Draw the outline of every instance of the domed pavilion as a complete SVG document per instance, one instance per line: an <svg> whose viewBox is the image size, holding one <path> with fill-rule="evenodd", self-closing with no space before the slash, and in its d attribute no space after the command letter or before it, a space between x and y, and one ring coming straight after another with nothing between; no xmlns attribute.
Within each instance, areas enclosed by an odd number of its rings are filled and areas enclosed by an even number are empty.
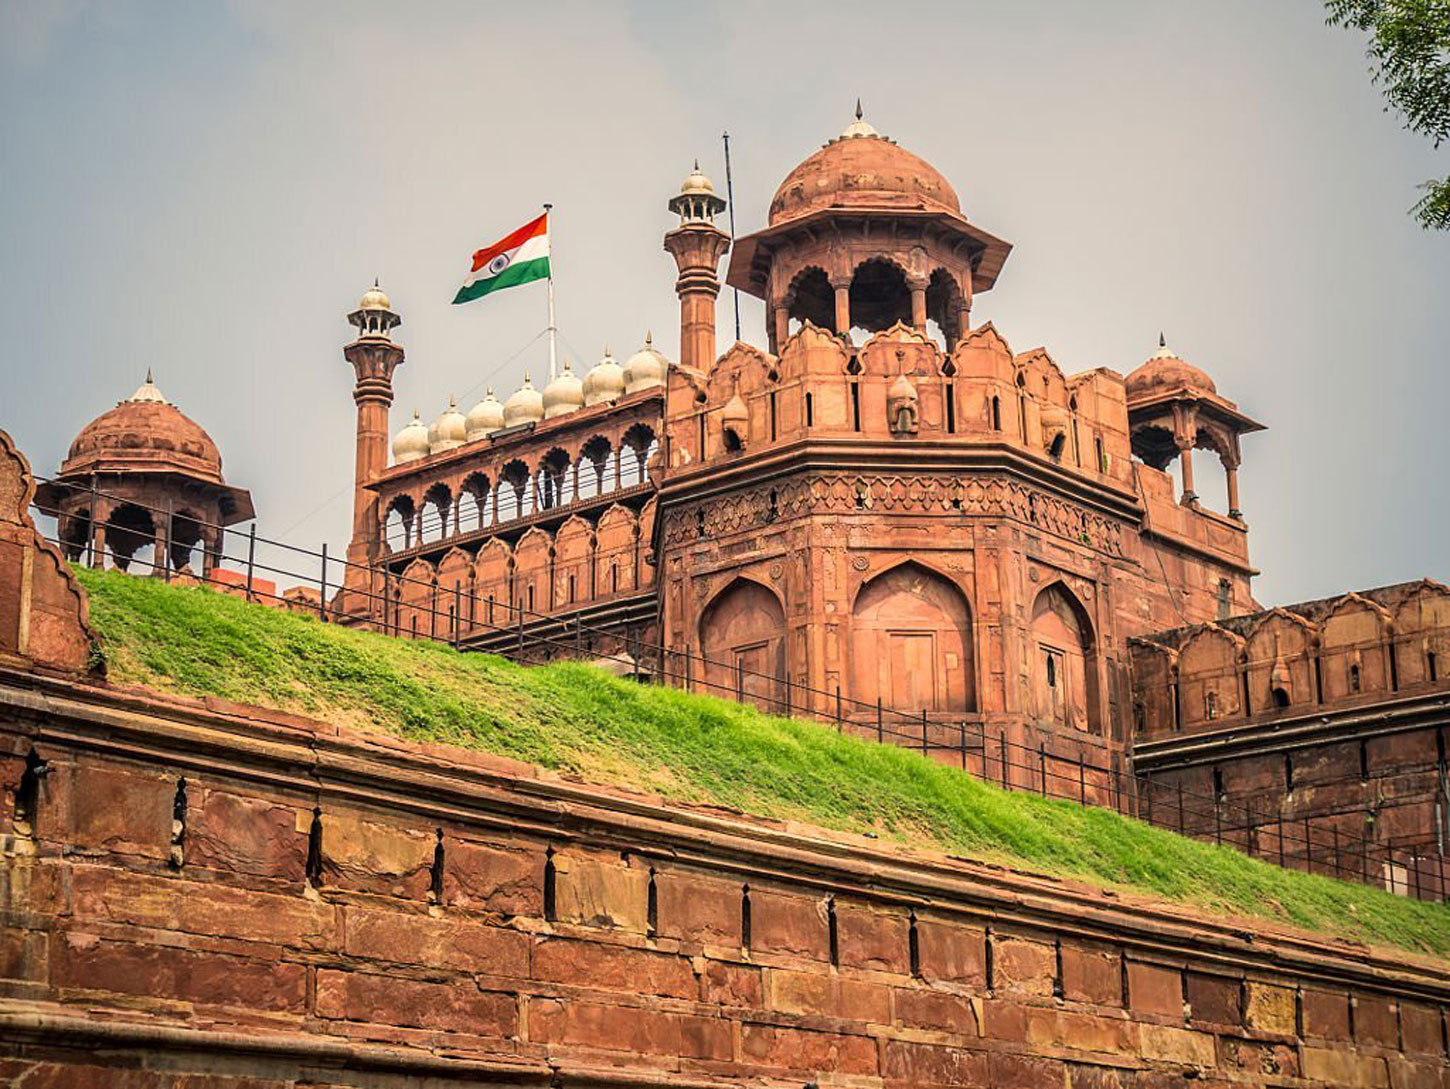
<svg viewBox="0 0 1450 1089"><path fill-rule="evenodd" d="M202 578L220 562L223 528L255 517L250 492L225 483L219 449L205 430L162 395L148 370L145 382L129 397L85 426L74 440L57 476L37 488L36 505L57 518L61 545L68 559L156 573L192 570L194 552L199 548Z"/></svg>

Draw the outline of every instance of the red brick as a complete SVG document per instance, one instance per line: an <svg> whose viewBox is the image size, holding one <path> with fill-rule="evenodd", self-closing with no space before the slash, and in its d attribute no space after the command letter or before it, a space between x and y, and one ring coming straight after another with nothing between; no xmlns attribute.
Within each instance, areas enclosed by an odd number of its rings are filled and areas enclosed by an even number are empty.
<svg viewBox="0 0 1450 1089"><path fill-rule="evenodd" d="M991 1089L1060 1089L1064 1084L1066 1076L1064 1063L1059 1060L1002 1052L992 1052L987 1055Z"/></svg>
<svg viewBox="0 0 1450 1089"><path fill-rule="evenodd" d="M1119 953L1107 947L1095 946L1081 946L1065 941L1061 946L1062 991L1064 999L1106 1006L1122 1006L1122 961Z"/></svg>
<svg viewBox="0 0 1450 1089"><path fill-rule="evenodd" d="M1402 1038L1405 1051L1433 1055L1444 1055L1444 1041L1440 1010L1410 1002L1400 1002L1400 1010Z"/></svg>
<svg viewBox="0 0 1450 1089"><path fill-rule="evenodd" d="M1350 1027L1348 1001L1348 995L1343 992L1332 992L1304 989L1302 996L1302 1010L1303 1032L1304 1038L1348 1041Z"/></svg>
<svg viewBox="0 0 1450 1089"><path fill-rule="evenodd" d="M662 871L656 874L658 913L658 933L660 937L707 945L738 947L741 943L742 903L742 885L705 878L686 872Z"/></svg>
<svg viewBox="0 0 1450 1089"><path fill-rule="evenodd" d="M746 1023L742 1029L742 1048L746 1061L774 1069L852 1075L875 1075L877 1071L877 1051L875 1041L869 1037L822 1032Z"/></svg>
<svg viewBox="0 0 1450 1089"><path fill-rule="evenodd" d="M1130 1069L1073 1062L1067 1062L1066 1067L1067 1078L1066 1089L1133 1089L1136 1085L1134 1071ZM1059 1084L1054 1080L1045 1080L1035 1083L1040 1086Z"/></svg>
<svg viewBox="0 0 1450 1089"><path fill-rule="evenodd" d="M996 936L994 940L994 987L998 990L1047 997L1053 995L1056 972L1056 952L1052 945L1023 938Z"/></svg>
<svg viewBox="0 0 1450 1089"><path fill-rule="evenodd" d="M1231 1036L1221 1036L1219 1065L1229 1070L1239 1071L1252 1077L1267 1075L1278 1077L1297 1077L1299 1073L1298 1047L1277 1043L1237 1039Z"/></svg>
<svg viewBox="0 0 1450 1089"><path fill-rule="evenodd" d="M969 999L960 995L920 988L901 988L895 991L895 1011L898 1020L905 1026L971 1036L978 1034L975 1011Z"/></svg>
<svg viewBox="0 0 1450 1089"><path fill-rule="evenodd" d="M1397 1012L1393 1001L1376 995L1356 995L1354 999L1353 1023L1355 1042L1388 1048L1399 1048L1399 1033Z"/></svg>
<svg viewBox="0 0 1450 1089"><path fill-rule="evenodd" d="M518 1026L516 999L511 995L480 991L472 981L429 982L361 972L323 969L317 972L316 1015L324 1018L458 1032L505 1038L517 1036Z"/></svg>
<svg viewBox="0 0 1450 1089"><path fill-rule="evenodd" d="M556 878L555 917L558 922L596 927L618 929L643 934L647 928L648 874L646 870L594 857L558 855L554 859Z"/></svg>
<svg viewBox="0 0 1450 1089"><path fill-rule="evenodd" d="M929 983L953 983L979 989L987 986L987 932L981 928L927 919L917 919L916 936L922 978Z"/></svg>
<svg viewBox="0 0 1450 1089"><path fill-rule="evenodd" d="M1178 970L1138 961L1128 960L1128 985L1130 1006L1134 1013L1149 1014L1181 1020L1184 1014L1182 972Z"/></svg>
<svg viewBox="0 0 1450 1089"><path fill-rule="evenodd" d="M305 993L305 971L300 964L260 960L160 946L109 941L72 933L59 940L56 979L58 986L188 1001L201 1005L221 1005L263 1010L302 1011Z"/></svg>
<svg viewBox="0 0 1450 1089"><path fill-rule="evenodd" d="M826 961L828 955L828 930L825 901L752 889L751 894L752 937L750 950L755 953L797 956Z"/></svg>
<svg viewBox="0 0 1450 1089"><path fill-rule="evenodd" d="M346 811L322 813L323 879L327 885L422 901L429 890L436 837L422 828L407 828Z"/></svg>
<svg viewBox="0 0 1450 1089"><path fill-rule="evenodd" d="M885 1024L890 1022L890 992L885 986L848 979L832 973L771 970L766 973L770 1007L785 1013L831 1017L868 1023Z"/></svg>
<svg viewBox="0 0 1450 1089"><path fill-rule="evenodd" d="M95 848L156 858L169 857L176 779L156 774L141 775L94 763L79 763L67 769L68 803L70 813L69 844L81 848ZM42 823L40 835L48 835Z"/></svg>
<svg viewBox="0 0 1450 1089"><path fill-rule="evenodd" d="M763 992L760 969L756 967L710 960L700 977L700 1001L730 1007L761 1008L763 1004Z"/></svg>
<svg viewBox="0 0 1450 1089"><path fill-rule="evenodd" d="M544 938L533 948L532 973L534 979L630 993L692 999L699 992L690 960L680 956L582 941Z"/></svg>
<svg viewBox="0 0 1450 1089"><path fill-rule="evenodd" d="M299 810L257 798L245 797L223 791L205 790L198 799L194 793L187 820L185 854L187 865L211 868L233 873L267 876L300 883L304 877L307 843L306 831L297 832Z"/></svg>
<svg viewBox="0 0 1450 1089"><path fill-rule="evenodd" d="M529 1010L529 1030L531 1042L556 1043L645 1054L671 1055L724 1061L731 1057L730 1027L728 1022L649 1009L549 999L532 999Z"/></svg>
<svg viewBox="0 0 1450 1089"><path fill-rule="evenodd" d="M449 838L445 840L444 901L449 907L495 912L510 916L540 917L543 913L543 879L545 860L543 851L521 848L508 848Z"/></svg>
<svg viewBox="0 0 1450 1089"><path fill-rule="evenodd" d="M0 979L45 982L48 978L48 934L38 930L24 930L8 926L0 931Z"/></svg>
<svg viewBox="0 0 1450 1089"><path fill-rule="evenodd" d="M836 906L839 962L842 967L892 972L904 974L909 971L909 919L902 914L839 901Z"/></svg>
<svg viewBox="0 0 1450 1089"><path fill-rule="evenodd" d="M1187 977L1188 999L1191 1019L1221 1025L1243 1025L1243 988L1241 981L1227 977L1190 972Z"/></svg>
<svg viewBox="0 0 1450 1089"><path fill-rule="evenodd" d="M343 951L352 956L427 967L442 966L466 971L474 974L527 978L529 970L529 935L508 928L483 925L469 920L437 919L421 914L348 908L345 913Z"/></svg>
<svg viewBox="0 0 1450 1089"><path fill-rule="evenodd" d="M1071 1010L1046 1007L1028 1007L1024 1012L1026 1023L1026 1042L1033 1048L1049 1047L1108 1053L1118 1053L1132 1050L1131 1023L1120 1017L1103 1017Z"/></svg>
<svg viewBox="0 0 1450 1089"><path fill-rule="evenodd" d="M961 1048L900 1041L887 1041L883 1063L883 1077L889 1082L908 1082L914 1085L964 1086L994 1084L988 1080L988 1065L985 1053Z"/></svg>

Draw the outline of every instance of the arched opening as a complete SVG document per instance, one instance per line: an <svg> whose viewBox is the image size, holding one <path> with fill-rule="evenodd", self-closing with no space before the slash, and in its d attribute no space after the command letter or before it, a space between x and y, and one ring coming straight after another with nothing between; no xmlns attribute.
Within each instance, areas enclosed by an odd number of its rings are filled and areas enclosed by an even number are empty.
<svg viewBox="0 0 1450 1089"><path fill-rule="evenodd" d="M926 291L927 332L948 352L953 349L963 333L960 327L963 297L961 289L956 280L946 269L938 268L931 275Z"/></svg>
<svg viewBox="0 0 1450 1089"><path fill-rule="evenodd" d="M452 531L452 494L448 487L441 483L436 483L426 491L423 501L423 515L420 541L429 540L440 540L448 536Z"/></svg>
<svg viewBox="0 0 1450 1089"><path fill-rule="evenodd" d="M521 518L533 511L530 489L530 476L528 466L520 460L514 459L504 466L500 479L502 484L508 485L512 492L508 513L510 517Z"/></svg>
<svg viewBox="0 0 1450 1089"><path fill-rule="evenodd" d="M119 506L106 521L106 545L113 558L114 564L120 571L128 571L136 553L144 546L155 542L155 526L150 513L141 507L127 503ZM150 562L149 556L142 562Z"/></svg>
<svg viewBox="0 0 1450 1089"><path fill-rule="evenodd" d="M909 324L911 320L911 298L905 275L901 268L885 258L871 258L856 268L849 290L849 299L853 342L864 342L865 337L857 338L854 331L859 328L869 334L884 330L899 321Z"/></svg>
<svg viewBox="0 0 1450 1089"><path fill-rule="evenodd" d="M195 563L197 546L202 543L202 528L199 516L191 512L176 512L170 519L170 526L167 545L168 556L172 571L194 573L202 569Z"/></svg>
<svg viewBox="0 0 1450 1089"><path fill-rule="evenodd" d="M852 614L852 657L849 668L853 697L868 705L879 699L887 707L910 715L925 711L970 711L975 709L975 681L972 627L969 605L962 591L948 579L910 560L870 579L859 591Z"/></svg>
<svg viewBox="0 0 1450 1089"><path fill-rule="evenodd" d="M1292 702L1292 698L1290 693L1286 686L1276 684L1271 687L1271 699L1273 707L1277 709L1281 709L1288 708Z"/></svg>
<svg viewBox="0 0 1450 1089"><path fill-rule="evenodd" d="M57 532L63 553L70 562L79 562L85 554L92 535L91 519L88 513L82 511L77 513L58 515L57 520Z"/></svg>
<svg viewBox="0 0 1450 1089"><path fill-rule="evenodd" d="M1031 621L1032 683L1032 711L1039 720L1096 734L1101 734L1095 644L1090 619L1080 603L1062 584L1057 583L1040 592L1034 604Z"/></svg>
<svg viewBox="0 0 1450 1089"><path fill-rule="evenodd" d="M702 613L699 625L699 641L704 662L701 669L709 693L720 696L739 695L764 710L777 712L783 709L783 689L786 672L784 611L775 594L762 584L738 578L718 595Z"/></svg>
<svg viewBox="0 0 1450 1089"><path fill-rule="evenodd" d="M626 487L645 483L648 478L648 461L658 446L654 430L646 424L638 423L627 430L622 439L622 448L630 452L629 464L624 467L621 486Z"/></svg>
<svg viewBox="0 0 1450 1089"><path fill-rule="evenodd" d="M385 514L384 527L384 542L388 552L411 547L415 515L415 507L411 497L404 495L395 497L390 503Z"/></svg>
<svg viewBox="0 0 1450 1089"><path fill-rule="evenodd" d="M835 312L834 291L824 270L818 267L812 266L800 271L792 281L787 298L789 299L788 316L794 324L789 328L793 331L802 323L808 321L821 328L837 332L835 325Z"/></svg>
<svg viewBox="0 0 1450 1089"><path fill-rule="evenodd" d="M603 494L606 490L606 479L611 461L612 449L609 440L601 436L594 436L582 446L576 468L578 476L578 490L581 497L593 497Z"/></svg>
<svg viewBox="0 0 1450 1089"><path fill-rule="evenodd" d="M569 501L566 483L570 466L569 454L557 447L550 450L540 462L538 478L540 509L546 510L555 508Z"/></svg>
<svg viewBox="0 0 1450 1089"><path fill-rule="evenodd" d="M469 530L483 529L488 523L489 500L491 489L489 480L482 473L472 473L464 480L460 496L459 511L459 523L461 528Z"/></svg>

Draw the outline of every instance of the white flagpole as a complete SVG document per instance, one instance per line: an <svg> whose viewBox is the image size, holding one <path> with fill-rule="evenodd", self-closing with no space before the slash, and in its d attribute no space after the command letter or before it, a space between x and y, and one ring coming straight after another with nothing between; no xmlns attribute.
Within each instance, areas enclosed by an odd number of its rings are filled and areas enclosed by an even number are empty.
<svg viewBox="0 0 1450 1089"><path fill-rule="evenodd" d="M557 359L554 284L552 273L552 204L546 202L543 207L549 220L546 224L546 228L550 233L550 269L548 277L548 335L549 357L549 378L551 382L557 377Z"/></svg>

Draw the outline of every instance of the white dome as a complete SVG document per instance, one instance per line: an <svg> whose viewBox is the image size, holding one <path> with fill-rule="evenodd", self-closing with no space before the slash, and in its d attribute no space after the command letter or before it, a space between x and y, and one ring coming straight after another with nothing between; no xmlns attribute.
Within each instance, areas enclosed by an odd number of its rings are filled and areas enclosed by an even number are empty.
<svg viewBox="0 0 1450 1089"><path fill-rule="evenodd" d="M504 421L506 427L511 427L519 424L538 421L543 418L544 412L542 395L532 386L530 377L526 375L522 387L509 397L504 406Z"/></svg>
<svg viewBox="0 0 1450 1089"><path fill-rule="evenodd" d="M624 367L625 393L633 394L641 390L664 384L668 363L664 356L654 349L652 341L652 334L647 333L643 347L628 360Z"/></svg>
<svg viewBox="0 0 1450 1089"><path fill-rule="evenodd" d="M488 387L484 399L475 404L466 417L466 441L470 442L483 437L504 426L504 405L497 400L491 387Z"/></svg>
<svg viewBox="0 0 1450 1089"><path fill-rule="evenodd" d="M151 380L151 367L146 367L146 379L128 399L133 404L138 401L142 401L158 405L169 405L171 402L161 395L161 391L156 388L156 383Z"/></svg>
<svg viewBox="0 0 1450 1089"><path fill-rule="evenodd" d="M430 453L429 430L421 421L419 414L416 409L411 420L395 437L392 444L392 451L395 464L401 464L417 460Z"/></svg>
<svg viewBox="0 0 1450 1089"><path fill-rule="evenodd" d="M542 402L544 419L550 419L571 413L584 406L585 400L582 381L572 373L571 365L566 361L563 372L550 382L543 392Z"/></svg>
<svg viewBox="0 0 1450 1089"><path fill-rule="evenodd" d="M625 393L625 383L624 370L615 360L607 347L603 357L586 375L583 382L584 404L590 406L616 400Z"/></svg>
<svg viewBox="0 0 1450 1089"><path fill-rule="evenodd" d="M455 399L451 396L448 408L436 418L428 430L429 452L434 453L452 449L463 444L466 439L466 418L457 409Z"/></svg>

